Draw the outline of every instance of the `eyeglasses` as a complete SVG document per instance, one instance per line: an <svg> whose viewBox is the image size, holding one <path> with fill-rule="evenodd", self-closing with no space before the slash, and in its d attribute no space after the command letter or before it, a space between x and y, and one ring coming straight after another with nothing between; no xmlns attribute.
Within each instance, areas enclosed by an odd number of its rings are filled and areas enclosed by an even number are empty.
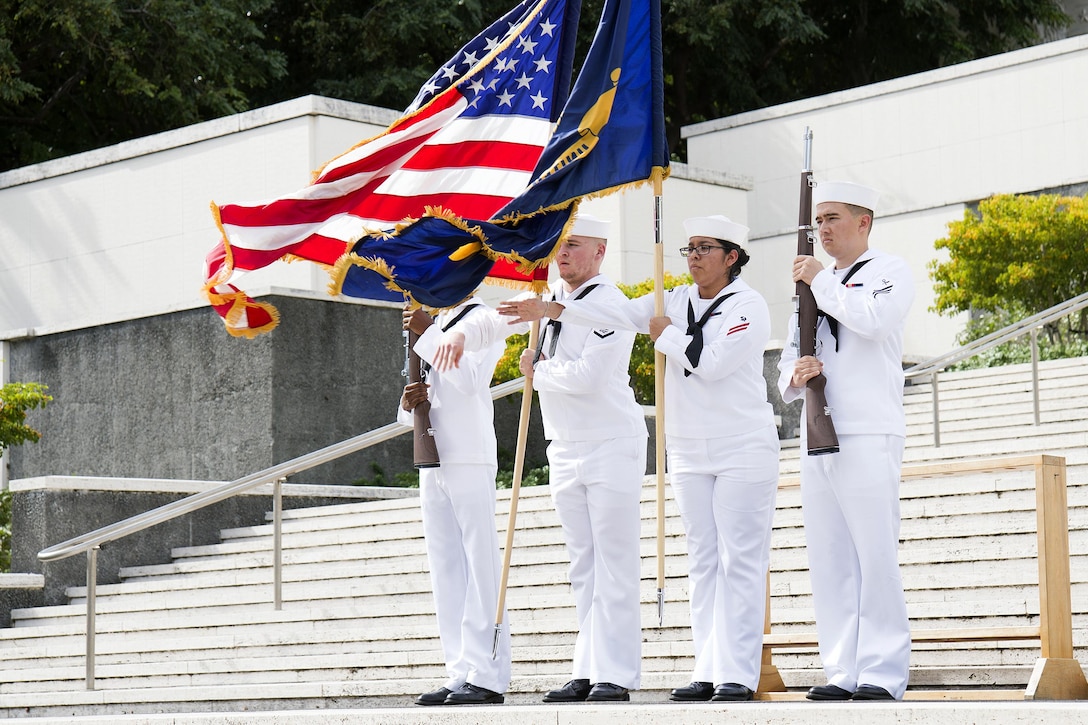
<svg viewBox="0 0 1088 725"><path fill-rule="evenodd" d="M685 258L690 256L694 253L701 257L709 254L714 249L726 249L722 246L702 244L694 247L681 247L679 250L680 255Z"/></svg>

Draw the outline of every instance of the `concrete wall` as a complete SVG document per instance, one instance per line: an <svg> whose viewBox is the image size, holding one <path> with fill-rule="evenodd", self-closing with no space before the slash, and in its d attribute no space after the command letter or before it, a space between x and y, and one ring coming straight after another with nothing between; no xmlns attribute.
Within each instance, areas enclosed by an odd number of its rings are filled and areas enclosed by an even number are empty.
<svg viewBox="0 0 1088 725"><path fill-rule="evenodd" d="M42 432L42 441L10 449L4 457L11 480L51 475L104 476L224 481L239 478L393 422L403 384L403 350L398 306L339 302L325 297L278 294L261 297L280 308L284 320L278 329L252 340L230 337L211 308L195 309L8 342L11 378L48 384L54 402L32 414L31 424ZM375 465L389 475L411 469L411 441L407 435L323 465L290 479L304 483L342 484L373 477ZM519 404L511 399L495 403L500 449L515 450ZM530 464L544 461L540 421L534 417L526 459Z"/></svg>
<svg viewBox="0 0 1088 725"><path fill-rule="evenodd" d="M748 279L773 305L777 335L784 334L789 291L788 262L796 251L797 202L803 131L807 125L814 130L813 168L817 179L847 179L879 188L883 192L871 244L908 258L920 292L908 325L904 349L911 355L936 355L949 349L964 320L941 318L927 311L933 300L925 264L936 257L932 242L945 235L947 222L961 218L965 207L996 193L1030 193L1082 183L1088 178L1088 97L1082 88L1088 75L1088 37L1079 36L899 79L698 124L684 129L691 163L752 178L748 216L753 232L753 258L776 260L767 268L754 264Z"/></svg>
<svg viewBox="0 0 1088 725"><path fill-rule="evenodd" d="M275 296L267 298L284 311L284 327L251 341L227 336L218 317L207 307L9 342L9 354L12 379L45 383L55 402L33 414L33 423L44 435L39 443L12 448L6 456L11 480L48 475L108 476L213 480L231 480L392 422L402 386L399 311L390 308ZM408 441L398 439L315 469L304 478L308 483L347 483L369 475L372 462L391 472L410 454Z"/></svg>

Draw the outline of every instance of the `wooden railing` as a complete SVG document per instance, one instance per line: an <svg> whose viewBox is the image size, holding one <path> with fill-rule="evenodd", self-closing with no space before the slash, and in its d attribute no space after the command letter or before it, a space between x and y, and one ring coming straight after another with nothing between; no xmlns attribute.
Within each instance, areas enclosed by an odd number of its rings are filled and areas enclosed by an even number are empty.
<svg viewBox="0 0 1088 725"><path fill-rule="evenodd" d="M1040 612L1038 625L1018 626L916 629L911 632L912 642L936 643L1035 640L1040 641L1040 654L1026 688L1022 690L907 690L907 699L1088 699L1088 682L1073 650L1071 593L1065 458L1049 455L1031 455L903 467L902 480L957 474L1019 469L1035 469ZM771 655L774 648L816 649L816 632L774 633L770 626L770 589L768 585L766 625L764 640L763 670L757 695L761 699L795 699L804 695L788 693ZM780 489L800 486L798 476L780 479Z"/></svg>

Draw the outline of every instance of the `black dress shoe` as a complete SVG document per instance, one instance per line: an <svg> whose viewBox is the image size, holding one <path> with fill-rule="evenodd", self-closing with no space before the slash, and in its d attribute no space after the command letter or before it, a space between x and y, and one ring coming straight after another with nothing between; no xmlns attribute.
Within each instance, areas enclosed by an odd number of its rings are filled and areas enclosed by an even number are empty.
<svg viewBox="0 0 1088 725"><path fill-rule="evenodd" d="M629 701L630 697L628 689L619 686L611 683L601 682L593 685L586 698L586 701L593 702L614 702Z"/></svg>
<svg viewBox="0 0 1088 725"><path fill-rule="evenodd" d="M743 685L736 683L725 683L715 686L711 700L716 702L727 701L747 701L752 700L754 691Z"/></svg>
<svg viewBox="0 0 1088 725"><path fill-rule="evenodd" d="M809 689L806 698L813 701L843 701L851 699L852 693L840 687L830 684L820 686L815 686Z"/></svg>
<svg viewBox="0 0 1088 725"><path fill-rule="evenodd" d="M589 679L575 679L568 682L560 688L550 691L543 697L543 701L551 703L556 702L581 702L586 700L590 692L591 688Z"/></svg>
<svg viewBox="0 0 1088 725"><path fill-rule="evenodd" d="M859 685L857 689L852 696L851 700L877 700L894 701L895 699L893 695L883 688L872 685Z"/></svg>
<svg viewBox="0 0 1088 725"><path fill-rule="evenodd" d="M448 689L444 687L434 691L421 694L415 701L415 704L426 706L440 705L444 704L446 697L452 692Z"/></svg>
<svg viewBox="0 0 1088 725"><path fill-rule="evenodd" d="M502 704L504 701L504 695L469 683L465 683L446 697L443 704L450 705L481 704Z"/></svg>
<svg viewBox="0 0 1088 725"><path fill-rule="evenodd" d="M673 689L670 694L670 700L683 702L692 701L709 701L714 693L714 688L713 684L709 682L693 681L687 686Z"/></svg>

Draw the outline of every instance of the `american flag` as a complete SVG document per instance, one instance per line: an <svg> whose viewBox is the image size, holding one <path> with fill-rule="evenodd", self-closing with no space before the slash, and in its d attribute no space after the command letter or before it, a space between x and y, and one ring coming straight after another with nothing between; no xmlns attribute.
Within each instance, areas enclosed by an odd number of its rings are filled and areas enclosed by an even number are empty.
<svg viewBox="0 0 1088 725"><path fill-rule="evenodd" d="M269 304L253 302L234 283L241 274L286 258L299 258L332 266L362 237L422 215L429 207L440 207L467 218L487 219L527 187L537 161L552 134L551 123L565 104L569 86L580 0L525 0L467 44L426 82L403 116L381 134L354 147L320 168L310 186L274 200L250 204L211 205L223 238L206 258L205 291L232 334L250 337L276 327L278 316ZM498 274L511 278L512 264Z"/></svg>
<svg viewBox="0 0 1088 725"><path fill-rule="evenodd" d="M393 232L370 235L359 240L334 268L332 290L359 297L373 297L372 289L394 289L419 304L431 307L451 307L472 293L484 278L495 275L491 260L508 260L520 270L544 270L560 245L581 200L664 179L669 174L669 155L665 134L659 0L606 0L594 40L552 137L539 158L529 186L489 219L473 218L434 208L409 224L398 225Z"/></svg>
<svg viewBox="0 0 1088 725"><path fill-rule="evenodd" d="M669 173L669 155L665 134L659 0L606 0L594 40L551 138L537 162L530 185L488 219L473 218L431 206L421 217L392 230L362 237L332 270L331 292L372 299L376 290L395 290L416 303L430 307L450 307L469 296L487 276L496 277L492 260L505 260L520 270L545 271L568 229L581 200L664 179ZM534 279L533 288L543 286Z"/></svg>

